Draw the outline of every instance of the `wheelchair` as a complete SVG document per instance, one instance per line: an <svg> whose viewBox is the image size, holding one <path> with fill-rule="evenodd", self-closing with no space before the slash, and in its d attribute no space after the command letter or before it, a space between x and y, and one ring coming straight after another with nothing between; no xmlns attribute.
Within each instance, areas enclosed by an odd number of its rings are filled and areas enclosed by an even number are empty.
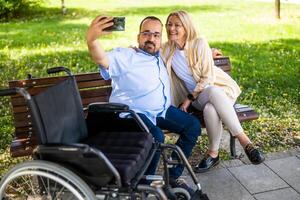
<svg viewBox="0 0 300 200"><path fill-rule="evenodd" d="M56 85L49 87L33 97L23 88L17 88L0 90L0 96L20 94L25 98L32 117L32 121L38 140L38 145L33 153L33 160L24 162L16 165L5 174L0 183L0 200L18 199L25 199L50 200L54 199L71 200L75 199L82 200L101 200L130 199L134 200L141 199L208 199L207 195L202 192L201 186L181 149L175 145L155 143L152 136L147 127L135 112L129 109L127 105L112 103L91 103L85 111L83 107L75 79L69 69L62 67L47 69L49 74L67 71L68 77ZM192 196L184 188L172 188L169 184L168 166L183 164L189 173L197 189ZM160 151L163 163L163 175L144 175L156 151ZM155 181L162 184L156 185L142 184L142 180ZM177 153L178 160L170 160L169 151Z"/></svg>

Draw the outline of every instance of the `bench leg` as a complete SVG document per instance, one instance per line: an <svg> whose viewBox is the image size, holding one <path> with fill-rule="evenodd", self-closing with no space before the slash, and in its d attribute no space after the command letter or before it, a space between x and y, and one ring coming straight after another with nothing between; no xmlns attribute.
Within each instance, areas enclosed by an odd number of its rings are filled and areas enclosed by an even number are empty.
<svg viewBox="0 0 300 200"><path fill-rule="evenodd" d="M236 152L235 139L236 139L229 131L230 135L230 154L232 159L234 159L238 156L236 156Z"/></svg>

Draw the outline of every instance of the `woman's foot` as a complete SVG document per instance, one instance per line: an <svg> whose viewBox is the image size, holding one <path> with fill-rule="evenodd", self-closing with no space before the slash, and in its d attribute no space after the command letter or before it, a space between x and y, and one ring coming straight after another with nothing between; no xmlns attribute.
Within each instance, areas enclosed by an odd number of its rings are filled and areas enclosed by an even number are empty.
<svg viewBox="0 0 300 200"><path fill-rule="evenodd" d="M261 163L265 160L265 158L262 152L261 152L252 145L252 143L250 143L246 145L244 149L247 156L251 162L253 164L257 165Z"/></svg>
<svg viewBox="0 0 300 200"><path fill-rule="evenodd" d="M220 160L219 159L219 155L216 155L218 156L214 158L212 157L208 154L206 154L206 155L194 169L194 172L198 173L202 173L207 171L213 167L219 164Z"/></svg>

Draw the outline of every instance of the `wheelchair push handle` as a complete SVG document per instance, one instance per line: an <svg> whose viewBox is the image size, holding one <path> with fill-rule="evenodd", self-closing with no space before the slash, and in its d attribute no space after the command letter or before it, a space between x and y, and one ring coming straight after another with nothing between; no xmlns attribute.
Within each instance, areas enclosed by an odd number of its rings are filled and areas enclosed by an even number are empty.
<svg viewBox="0 0 300 200"><path fill-rule="evenodd" d="M16 95L17 93L17 88L12 88L8 89L1 89L0 92L0 96L7 96Z"/></svg>
<svg viewBox="0 0 300 200"><path fill-rule="evenodd" d="M16 87L14 88L4 89L0 90L0 96L9 96L19 94L21 95L27 100L31 99L31 97L29 93L23 88Z"/></svg>
<svg viewBox="0 0 300 200"><path fill-rule="evenodd" d="M56 67L47 69L47 73L49 74L58 73L63 71L67 73L69 76L73 76L73 75L69 69L65 67L61 66L60 67Z"/></svg>

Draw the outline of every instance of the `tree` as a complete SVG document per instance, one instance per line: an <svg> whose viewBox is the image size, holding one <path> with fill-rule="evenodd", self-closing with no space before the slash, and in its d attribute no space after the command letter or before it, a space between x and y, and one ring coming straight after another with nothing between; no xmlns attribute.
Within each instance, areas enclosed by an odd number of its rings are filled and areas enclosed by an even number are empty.
<svg viewBox="0 0 300 200"><path fill-rule="evenodd" d="M45 0L0 0L0 21L8 20L8 19L16 17L21 15L25 13L30 9L36 7L40 6L43 2Z"/></svg>
<svg viewBox="0 0 300 200"><path fill-rule="evenodd" d="M61 0L61 2L62 8L61 6L62 10L62 14L66 14L67 10L67 8L65 6L65 1L63 0Z"/></svg>
<svg viewBox="0 0 300 200"><path fill-rule="evenodd" d="M275 0L275 12L276 18L280 19L280 0Z"/></svg>

